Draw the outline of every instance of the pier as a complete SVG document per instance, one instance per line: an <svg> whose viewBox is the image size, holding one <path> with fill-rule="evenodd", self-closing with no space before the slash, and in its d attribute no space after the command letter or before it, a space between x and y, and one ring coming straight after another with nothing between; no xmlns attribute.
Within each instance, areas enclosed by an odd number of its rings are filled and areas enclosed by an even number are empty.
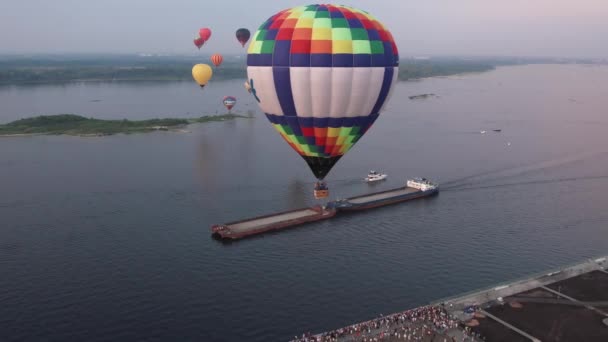
<svg viewBox="0 0 608 342"><path fill-rule="evenodd" d="M424 341L428 342L443 341L483 341L487 342L500 341L518 342L523 341L569 341L604 342L608 340L608 256L588 260L574 265L540 273L515 281L502 283L488 288L453 297L437 300L426 306L407 310L320 334L306 335L291 341L298 342L314 342L337 341L350 342L391 341Z"/></svg>

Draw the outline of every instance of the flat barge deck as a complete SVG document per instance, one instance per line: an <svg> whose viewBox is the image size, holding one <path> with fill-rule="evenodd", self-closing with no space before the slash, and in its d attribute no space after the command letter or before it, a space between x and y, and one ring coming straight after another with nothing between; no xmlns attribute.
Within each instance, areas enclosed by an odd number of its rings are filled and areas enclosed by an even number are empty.
<svg viewBox="0 0 608 342"><path fill-rule="evenodd" d="M240 239L248 236L295 226L306 223L327 219L332 217L336 214L336 209L329 209L318 206L316 207L304 208L285 212L257 217L220 225L215 225L211 227L212 233L221 238L226 239Z"/></svg>
<svg viewBox="0 0 608 342"><path fill-rule="evenodd" d="M352 211L369 209L388 205L415 199L428 196L435 194L438 190L436 189L425 191L405 186L400 188L369 194L363 195L335 201L328 203L327 207L332 207L339 211Z"/></svg>
<svg viewBox="0 0 608 342"><path fill-rule="evenodd" d="M325 207L317 206L261 216L224 224L213 225L211 228L212 235L222 239L234 240L270 231L283 229L307 223L328 219L341 212L355 211L369 209L388 205L433 195L439 192L437 187L426 190L422 190L406 186L389 190L329 202Z"/></svg>

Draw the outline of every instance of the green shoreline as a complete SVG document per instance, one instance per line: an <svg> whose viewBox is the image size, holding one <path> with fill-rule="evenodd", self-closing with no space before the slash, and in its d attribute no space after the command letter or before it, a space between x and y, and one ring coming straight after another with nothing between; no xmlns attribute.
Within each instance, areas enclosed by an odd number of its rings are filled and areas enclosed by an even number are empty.
<svg viewBox="0 0 608 342"><path fill-rule="evenodd" d="M6 124L0 125L0 137L14 137L44 135L98 136L121 134L144 133L158 131L187 132L182 129L191 124L224 121L239 118L249 118L251 117L234 114L229 114L208 116L204 116L196 118L172 118L141 120L104 120L92 118L87 118L82 116L70 114L60 114L58 115L39 116L17 120Z"/></svg>
<svg viewBox="0 0 608 342"><path fill-rule="evenodd" d="M63 84L73 82L154 82L192 81L191 71L193 61L174 59L115 58L83 59L65 59L55 60L46 58L22 59L16 58L2 59L0 54L0 86L47 84ZM489 60L470 60L448 59L418 60L405 59L400 61L398 79L402 81L415 80L431 77L490 71L500 65L511 65L511 61ZM214 69L213 81L238 80L243 80L247 78L246 66L243 61L238 62L229 60L220 67Z"/></svg>
<svg viewBox="0 0 608 342"><path fill-rule="evenodd" d="M210 55L174 56L105 55L104 54L92 55L73 54L61 55L9 55L0 53L0 86L47 84L63 84L71 82L131 82L148 81L152 82L175 81L192 81L191 71L194 64L207 62ZM434 56L429 57L400 57L398 80L403 81L416 80L432 77L456 75L491 71L500 66L539 64L606 64L606 60L589 58L560 58L556 57L478 56ZM214 68L212 81L233 80L243 80L247 78L247 64L243 54L237 55L224 55L225 59L221 66Z"/></svg>

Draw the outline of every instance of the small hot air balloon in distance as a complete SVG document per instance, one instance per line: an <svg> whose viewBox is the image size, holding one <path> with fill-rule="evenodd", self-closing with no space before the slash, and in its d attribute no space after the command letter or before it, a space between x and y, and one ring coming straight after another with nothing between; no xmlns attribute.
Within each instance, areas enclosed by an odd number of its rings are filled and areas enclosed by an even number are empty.
<svg viewBox="0 0 608 342"><path fill-rule="evenodd" d="M391 95L391 90L397 79L399 62L398 51L392 35L383 24L367 12L347 6L337 5L310 5L288 9L277 13L261 25L248 49L247 64L248 83L252 94L272 125L284 139L306 162L318 181L313 192L316 199L328 197L328 187L323 181L333 167L361 138L378 118Z"/></svg>
<svg viewBox="0 0 608 342"><path fill-rule="evenodd" d="M204 40L198 36L194 39L194 42L195 46L199 49L203 46L204 42Z"/></svg>
<svg viewBox="0 0 608 342"><path fill-rule="evenodd" d="M223 61L223 56L219 54L215 54L211 56L211 62L217 67L221 65Z"/></svg>
<svg viewBox="0 0 608 342"><path fill-rule="evenodd" d="M232 96L225 96L223 99L223 103L225 107L229 110L229 113L231 113L231 109L236 105L236 97Z"/></svg>
<svg viewBox="0 0 608 342"><path fill-rule="evenodd" d="M194 79L199 85L202 88L206 85L211 78L213 74L212 68L209 65L205 64L197 64L193 67L192 71L192 75Z"/></svg>
<svg viewBox="0 0 608 342"><path fill-rule="evenodd" d="M247 42L250 38L250 32L248 29L244 28L239 28L236 32L236 36L237 40L242 44L243 48Z"/></svg>
<svg viewBox="0 0 608 342"><path fill-rule="evenodd" d="M194 38L194 43L199 49L203 46L206 41L208 41L211 36L211 30L208 28L201 28L199 31L198 37Z"/></svg>

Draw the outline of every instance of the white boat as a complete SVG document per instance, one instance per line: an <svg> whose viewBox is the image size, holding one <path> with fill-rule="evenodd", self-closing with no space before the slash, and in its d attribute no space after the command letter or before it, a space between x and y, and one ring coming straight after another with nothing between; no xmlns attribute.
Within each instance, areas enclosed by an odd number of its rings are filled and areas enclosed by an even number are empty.
<svg viewBox="0 0 608 342"><path fill-rule="evenodd" d="M426 191L433 190L438 188L438 185L432 182L425 178L414 178L407 181L407 186L411 188L420 189L418 190Z"/></svg>
<svg viewBox="0 0 608 342"><path fill-rule="evenodd" d="M382 173L378 173L378 172L371 170L368 175L364 180L367 182L373 182L383 180L387 178L387 175Z"/></svg>

